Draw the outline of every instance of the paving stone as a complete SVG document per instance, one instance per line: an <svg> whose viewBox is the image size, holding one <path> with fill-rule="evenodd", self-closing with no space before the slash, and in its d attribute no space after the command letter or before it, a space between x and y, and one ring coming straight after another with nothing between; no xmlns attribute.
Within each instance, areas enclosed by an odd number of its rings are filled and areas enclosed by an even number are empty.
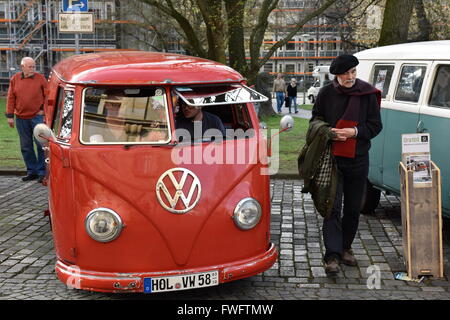
<svg viewBox="0 0 450 320"><path fill-rule="evenodd" d="M302 182L298 180L271 179L271 239L279 250L279 259L270 269L259 275L214 287L152 296L96 293L69 289L57 279L54 268L56 261L50 227L47 219L42 213L46 207L47 189L35 183L23 184L17 176L1 176L0 181L0 200L2 204L0 211L0 300L34 299L51 300L114 300L135 298L142 299L218 299L222 300L307 299L342 299L361 300L384 299L450 299L450 283L447 278L430 280L425 283L416 283L394 280L393 272L404 267L401 231L400 203L397 197L381 195L381 204L374 215L360 215L360 226L353 244L353 250L358 261L358 267L342 266L342 272L335 278L327 277L323 264L324 247L322 237L323 218L316 212L310 194L301 194ZM444 224L444 240L445 273L450 274L450 249L449 245L450 223ZM377 277L380 289L370 288L373 275ZM14 191L2 199L3 190Z"/></svg>

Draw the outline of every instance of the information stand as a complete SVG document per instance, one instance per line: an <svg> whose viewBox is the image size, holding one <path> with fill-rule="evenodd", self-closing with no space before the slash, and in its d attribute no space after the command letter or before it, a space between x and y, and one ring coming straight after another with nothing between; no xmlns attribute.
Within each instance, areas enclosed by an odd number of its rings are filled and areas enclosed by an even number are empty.
<svg viewBox="0 0 450 320"><path fill-rule="evenodd" d="M404 255L408 276L411 278L417 278L420 276L431 276L442 278L444 270L443 257L442 231L441 194L441 183L440 170L431 160L431 185L426 187L414 185L413 170L407 170L406 166L401 162L399 166L401 182L401 207L403 234L403 243Z"/></svg>

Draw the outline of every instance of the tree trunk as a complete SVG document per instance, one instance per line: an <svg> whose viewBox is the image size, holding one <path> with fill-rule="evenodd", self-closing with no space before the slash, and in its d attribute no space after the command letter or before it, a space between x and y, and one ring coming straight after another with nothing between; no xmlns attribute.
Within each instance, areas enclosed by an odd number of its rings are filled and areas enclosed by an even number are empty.
<svg viewBox="0 0 450 320"><path fill-rule="evenodd" d="M413 7L410 0L386 0L386 5L383 17L382 29L381 30L378 45L381 46L407 42L409 25L412 13Z"/></svg>
<svg viewBox="0 0 450 320"><path fill-rule="evenodd" d="M255 78L255 90L256 90L270 99L266 102L260 103L260 107L258 113L258 117L260 118L264 116L268 116L275 115L275 111L273 109L272 105L271 92L271 88L269 88L269 86L271 75L265 72L262 73L259 73Z"/></svg>
<svg viewBox="0 0 450 320"><path fill-rule="evenodd" d="M208 58L215 61L226 64L227 62L225 50L226 50L225 38L224 21L222 9L222 1L212 0L195 0L198 6L205 22L207 39L208 43Z"/></svg>
<svg viewBox="0 0 450 320"><path fill-rule="evenodd" d="M417 36L414 40L415 41L429 41L430 39L431 26L430 22L427 17L424 6L423 1L424 0L414 0L414 7L416 12L419 28L419 32Z"/></svg>
<svg viewBox="0 0 450 320"><path fill-rule="evenodd" d="M247 72L247 64L245 56L245 49L244 42L245 44L244 33L244 20L246 0L228 0L224 2L227 14L228 24L228 42L229 64L232 68L239 71L245 76Z"/></svg>

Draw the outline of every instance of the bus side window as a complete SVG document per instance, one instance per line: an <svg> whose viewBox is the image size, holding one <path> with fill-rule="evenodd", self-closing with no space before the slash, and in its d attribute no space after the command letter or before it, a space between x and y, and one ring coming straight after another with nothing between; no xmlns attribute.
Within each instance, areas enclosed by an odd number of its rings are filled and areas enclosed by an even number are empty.
<svg viewBox="0 0 450 320"><path fill-rule="evenodd" d="M59 138L66 140L70 139L72 130L72 119L74 103L74 92L69 90L65 90L64 104L61 117L61 127L59 135Z"/></svg>
<svg viewBox="0 0 450 320"><path fill-rule="evenodd" d="M432 92L430 99L429 105L435 107L446 108L450 108L450 65L443 65L439 67L434 80Z"/></svg>
<svg viewBox="0 0 450 320"><path fill-rule="evenodd" d="M373 85L382 92L381 96L382 98L386 98L391 80L394 68L394 66L392 65L375 65L374 68L373 75L371 83Z"/></svg>
<svg viewBox="0 0 450 320"><path fill-rule="evenodd" d="M397 100L412 102L418 102L421 91L426 69L426 66L409 65L411 66L403 66L402 69L399 84L398 82L395 98Z"/></svg>

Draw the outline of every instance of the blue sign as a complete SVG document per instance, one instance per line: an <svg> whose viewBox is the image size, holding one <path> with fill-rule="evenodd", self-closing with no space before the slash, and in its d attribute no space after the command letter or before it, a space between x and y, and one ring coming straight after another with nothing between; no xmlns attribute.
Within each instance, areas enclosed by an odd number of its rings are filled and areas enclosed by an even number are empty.
<svg viewBox="0 0 450 320"><path fill-rule="evenodd" d="M62 0L62 4L63 12L87 12L88 10L88 0Z"/></svg>

